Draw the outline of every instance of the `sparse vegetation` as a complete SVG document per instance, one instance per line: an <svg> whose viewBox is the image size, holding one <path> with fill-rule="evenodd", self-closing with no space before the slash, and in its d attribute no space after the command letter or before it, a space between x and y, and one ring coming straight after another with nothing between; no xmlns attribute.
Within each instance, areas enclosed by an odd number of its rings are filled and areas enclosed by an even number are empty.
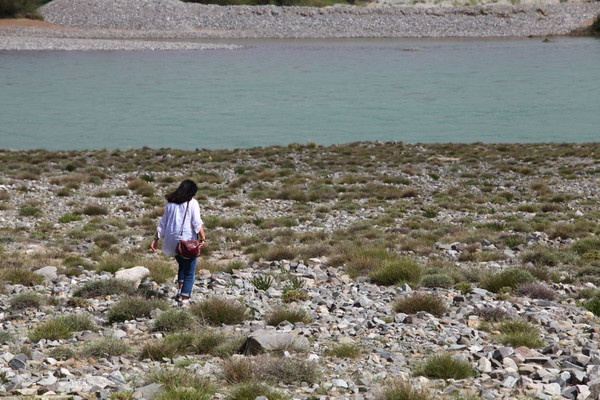
<svg viewBox="0 0 600 400"><path fill-rule="evenodd" d="M500 333L499 339L501 343L515 347L524 346L531 348L538 348L543 346L544 344L540 337L540 330L531 323L518 319L508 320L500 322L497 326L497 328Z"/></svg>
<svg viewBox="0 0 600 400"><path fill-rule="evenodd" d="M535 281L535 279L529 271L518 268L510 268L494 274L489 274L483 277L481 283L482 287L492 292L496 293L500 292L502 288L508 288L515 289L519 285Z"/></svg>
<svg viewBox="0 0 600 400"><path fill-rule="evenodd" d="M125 297L120 300L109 309L107 314L109 322L123 322L127 320L144 317L149 318L152 310L157 308L165 310L169 305L166 301L146 299L141 297Z"/></svg>
<svg viewBox="0 0 600 400"><path fill-rule="evenodd" d="M396 312L401 312L407 314L413 314L420 311L424 311L436 316L440 316L447 311L447 306L441 298L433 294L422 292L416 292L411 295L400 297L394 302L393 307Z"/></svg>
<svg viewBox="0 0 600 400"><path fill-rule="evenodd" d="M407 381L400 379L396 379L386 382L377 397L378 400L432 400L436 398L428 389L419 388Z"/></svg>
<svg viewBox="0 0 600 400"><path fill-rule="evenodd" d="M275 326L279 325L282 321L287 321L291 323L295 323L299 322L304 323L309 323L311 319L307 311L301 308L297 307L293 307L277 306L268 313L265 317L265 322L269 325Z"/></svg>
<svg viewBox="0 0 600 400"><path fill-rule="evenodd" d="M191 308L192 313L206 323L212 325L218 326L222 324L231 325L240 323L249 318L249 312L246 306L240 302L236 300L224 297L214 296L193 305Z"/></svg>
<svg viewBox="0 0 600 400"><path fill-rule="evenodd" d="M416 374L425 376L436 379L464 379L475 375L476 373L470 362L459 359L447 353L442 353L429 358L416 370Z"/></svg>

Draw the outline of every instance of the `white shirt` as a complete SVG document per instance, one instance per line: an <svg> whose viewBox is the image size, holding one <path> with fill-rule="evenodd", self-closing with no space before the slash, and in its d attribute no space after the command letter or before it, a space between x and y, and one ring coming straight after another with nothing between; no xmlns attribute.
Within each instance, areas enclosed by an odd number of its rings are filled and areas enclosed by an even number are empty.
<svg viewBox="0 0 600 400"><path fill-rule="evenodd" d="M162 217L157 229L157 237L164 238L162 247L165 255L175 255L175 250L180 239L180 234L182 231L181 240L192 240L197 239L197 235L203 225L203 222L200 215L200 209L199 204L196 199L192 198L189 202L189 206L186 215L185 213L187 202L180 204L168 202Z"/></svg>

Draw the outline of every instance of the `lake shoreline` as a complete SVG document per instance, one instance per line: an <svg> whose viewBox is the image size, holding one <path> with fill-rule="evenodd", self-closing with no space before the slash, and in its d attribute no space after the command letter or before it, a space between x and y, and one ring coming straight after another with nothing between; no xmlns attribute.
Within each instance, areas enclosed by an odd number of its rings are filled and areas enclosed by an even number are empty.
<svg viewBox="0 0 600 400"><path fill-rule="evenodd" d="M351 8L333 7L320 9L304 7L246 6L225 7L175 2L151 4L148 0L137 7L138 0L130 0L131 10L150 9L139 14L123 12L119 5L110 0L84 2L75 10L67 0L56 0L40 9L46 20L43 24L17 22L0 24L0 50L87 50L96 49L91 42L76 43L77 38L97 42L103 39L106 48L116 50L148 49L148 44L129 43L124 47L124 41L141 41L178 43L167 46L158 46L156 50L171 49L186 49L183 43L190 40L213 39L286 38L305 39L364 38L506 38L559 36L581 34L600 12L600 3L570 3L535 5L492 5L468 7L420 7L408 6Z"/></svg>

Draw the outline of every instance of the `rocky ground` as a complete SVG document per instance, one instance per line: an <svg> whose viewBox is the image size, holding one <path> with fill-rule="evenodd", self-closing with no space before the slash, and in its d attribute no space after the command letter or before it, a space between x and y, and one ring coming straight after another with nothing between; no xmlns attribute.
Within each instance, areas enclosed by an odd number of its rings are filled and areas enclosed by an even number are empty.
<svg viewBox="0 0 600 400"><path fill-rule="evenodd" d="M441 38L450 37L473 38L506 37L542 37L568 34L585 29L600 12L600 2L569 2L554 4L534 4L514 5L498 4L419 7L411 6L333 7L322 8L259 6L240 6L226 7L181 2L177 0L126 0L87 0L74 2L70 0L55 0L39 9L46 21L57 27L5 26L0 28L0 50L37 50L41 49L76 50L91 50L111 48L115 50L138 50L201 49L209 45L186 43L182 39L287 38ZM168 43L154 41L150 39L170 39ZM131 40L143 39L147 42Z"/></svg>
<svg viewBox="0 0 600 400"><path fill-rule="evenodd" d="M596 399L600 396L599 322L590 305L597 299L598 238L598 145L406 145L399 143L364 143L325 147L313 145L227 151L138 150L74 152L0 151L0 251L2 350L0 357L1 395L115 399L144 398L188 398L169 390L169 383L156 378L157 371L181 371L207 380L213 388L207 398L253 399L260 394L270 399L389 399L381 391L398 380L430 392L417 398L497 399L501 398ZM184 327L173 296L174 261L147 250L164 203L161 196L186 176L198 181L208 244L198 267L190 323ZM216 332L217 337L236 337L226 352L215 344L200 352L198 344L178 352L151 353L147 346L167 346L161 340L186 332ZM228 375L228 366L248 361L260 372L268 365L287 365L290 375L254 372L272 390L247 397L234 393L246 380ZM209 318L196 310L216 295L248 310L242 319L206 327ZM422 367L433 355L447 354L473 368L469 376L444 379L423 371ZM391 283L376 275L381 266L396 259L418 264L419 273ZM434 295L445 309L404 313L396 303L417 293ZM81 293L81 289L97 281L112 282L114 277L135 282L143 291ZM116 319L115 310L122 301L142 295L155 302L148 313ZM493 287L489 277L517 269L535 277L537 290L527 291L507 280ZM507 340L501 324L516 320L534 329L525 342ZM303 322L270 323L272 312L282 305L309 315ZM61 335L49 322L73 314L91 320ZM117 351L106 339L127 345Z"/></svg>

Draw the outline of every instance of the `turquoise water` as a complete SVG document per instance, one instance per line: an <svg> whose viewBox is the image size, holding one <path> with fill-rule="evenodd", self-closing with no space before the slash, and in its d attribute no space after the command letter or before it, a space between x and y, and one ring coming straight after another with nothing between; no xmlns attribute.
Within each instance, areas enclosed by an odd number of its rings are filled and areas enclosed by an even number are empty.
<svg viewBox="0 0 600 400"><path fill-rule="evenodd" d="M234 148L313 141L322 144L367 140L395 140L409 142L485 142L600 141L600 40L592 38L558 38L549 43L536 39L503 40L278 40L236 41L246 47L241 50L169 52L65 52L47 51L25 52L0 52L0 148L92 149L141 147L206 148Z"/></svg>

